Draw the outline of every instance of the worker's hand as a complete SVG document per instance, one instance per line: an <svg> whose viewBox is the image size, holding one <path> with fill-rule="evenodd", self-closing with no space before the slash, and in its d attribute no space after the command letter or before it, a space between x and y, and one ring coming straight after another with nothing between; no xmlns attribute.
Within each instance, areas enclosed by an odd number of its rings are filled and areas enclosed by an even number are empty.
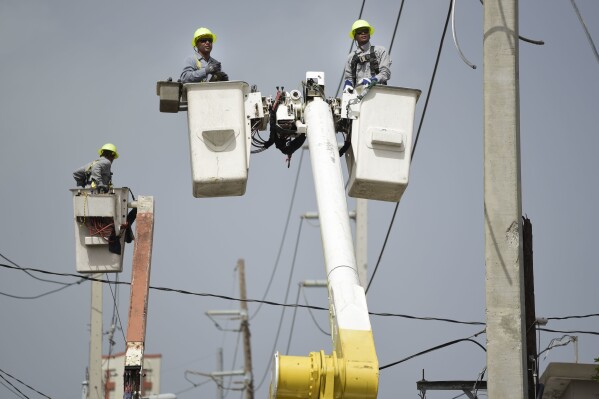
<svg viewBox="0 0 599 399"><path fill-rule="evenodd" d="M216 63L209 64L206 68L206 72L209 74L212 74L221 70L221 64L220 62L216 62Z"/></svg>
<svg viewBox="0 0 599 399"><path fill-rule="evenodd" d="M363 79L360 83L360 85L367 86L374 86L378 81L376 77L374 77L370 79L367 78Z"/></svg>
<svg viewBox="0 0 599 399"><path fill-rule="evenodd" d="M346 80L344 84L343 94L344 93L349 93L349 94L353 93L354 89L353 85L351 80Z"/></svg>

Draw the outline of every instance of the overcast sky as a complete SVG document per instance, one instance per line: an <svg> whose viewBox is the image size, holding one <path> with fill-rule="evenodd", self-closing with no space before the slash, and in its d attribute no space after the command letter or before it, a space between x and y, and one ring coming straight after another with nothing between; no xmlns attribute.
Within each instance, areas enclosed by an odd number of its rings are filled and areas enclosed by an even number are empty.
<svg viewBox="0 0 599 399"><path fill-rule="evenodd" d="M194 199L192 193L186 113L160 114L155 82L180 75L195 28L206 26L219 36L212 53L232 79L257 85L263 96L275 95L277 86L299 88L306 71L325 71L327 96L334 96L351 42L347 35L363 1L298 1L204 2L177 0L166 2L128 1L0 0L0 101L2 205L0 209L0 253L18 265L61 273L76 273L71 192L73 170L96 157L97 149L106 142L116 143L121 157L113 165L115 186L129 186L135 195L154 195L156 212L151 282L152 286L239 297L235 266L238 259L245 259L248 298L262 299L276 264L276 272L266 300L295 303L299 281L325 278L320 232L316 222L301 222L300 215L316 210L309 153L296 152L288 169L283 155L274 148L252 156L247 192L243 197ZM533 223L536 308L537 316L552 317L597 314L599 300L598 233L599 64L569 0L529 0L520 3L520 35L545 42L542 47L520 41L520 116L523 212ZM448 30L411 170L409 186L401 202L368 297L369 311L485 322L485 281L483 217L482 6L478 0L457 1L455 29L463 54L479 68L472 70L462 61ZM0 296L0 369L53 398L79 399L89 354L90 282L85 282L35 300ZM151 290L149 299L146 352L163 354L161 392L182 392L193 386L184 377L185 370L215 371L217 347L224 347L225 369L242 368L241 348L236 352L237 333L219 331L203 313L208 310L238 309L239 302ZM417 106L415 128L420 122L450 1L406 1L392 49L391 85L420 89L423 93ZM423 355L381 371L379 398L417 397L416 383L424 374L428 380L475 380L486 365L485 352L467 341ZM371 316L379 363L385 365L443 343L476 334L482 326ZM250 304L254 378L258 397L266 398L271 377L266 374L274 350L287 351L293 311L286 311L277 346L273 346L283 308ZM331 338L321 332L304 308L297 311L289 354L305 356L312 351L331 352ZM372 43L390 48L400 1L366 0L363 15L376 29ZM396 204L369 201L368 250L370 275L379 256ZM4 267L0 269L0 294L35 296L61 287ZM562 331L599 331L599 317L550 321L546 328ZM576 1L594 40L599 42L599 3L593 0ZM577 333L579 362L590 363L599 355L599 336ZM123 351L129 298L127 286L119 286L117 307L124 332L116 330L114 352ZM540 359L542 371L552 361L575 361L575 347L571 344L553 349ZM179 394L179 399L216 397L216 385L209 383ZM326 289L305 290L308 304L327 307ZM104 327L107 331L113 312L112 290L104 286ZM132 246L127 247L121 282L130 280ZM540 350L565 333L540 332ZM328 312L313 311L316 323L328 332ZM461 392L429 392L427 398L451 398ZM35 275L69 284L75 277ZM17 397L0 382L0 397ZM29 398L42 397L18 384ZM241 393L231 390L226 398L238 398Z"/></svg>

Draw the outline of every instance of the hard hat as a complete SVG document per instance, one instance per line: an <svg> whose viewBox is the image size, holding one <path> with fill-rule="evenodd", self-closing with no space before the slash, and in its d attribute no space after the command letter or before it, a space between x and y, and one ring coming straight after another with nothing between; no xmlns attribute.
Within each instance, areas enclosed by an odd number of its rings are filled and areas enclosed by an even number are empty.
<svg viewBox="0 0 599 399"><path fill-rule="evenodd" d="M355 31L358 29L366 27L369 28L369 34L372 36L374 32L374 28L365 20L356 20L353 24L351 30L349 34L351 39L355 39Z"/></svg>
<svg viewBox="0 0 599 399"><path fill-rule="evenodd" d="M117 159L119 156L117 149L115 145L111 143L107 143L101 147L98 151L98 153L101 157L103 151L111 151L113 154L114 152L114 159Z"/></svg>
<svg viewBox="0 0 599 399"><path fill-rule="evenodd" d="M202 36L211 36L213 42L216 42L216 35L212 33L209 29L204 27L199 27L195 32L192 41L192 47L196 46L197 39Z"/></svg>

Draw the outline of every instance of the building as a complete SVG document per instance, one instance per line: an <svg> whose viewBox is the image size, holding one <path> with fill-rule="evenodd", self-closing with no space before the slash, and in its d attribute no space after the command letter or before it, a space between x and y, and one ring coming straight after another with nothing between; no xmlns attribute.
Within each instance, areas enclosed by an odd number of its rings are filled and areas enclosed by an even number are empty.
<svg viewBox="0 0 599 399"><path fill-rule="evenodd" d="M102 355L102 372L104 384L104 399L119 399L123 398L124 391L123 387L124 373L125 353L121 352L110 356ZM160 393L160 384L161 354L145 354L143 368L144 375L142 387L142 396L157 395Z"/></svg>
<svg viewBox="0 0 599 399"><path fill-rule="evenodd" d="M563 363L550 363L545 370L541 377L540 381L544 388L542 399L595 399L599 398L599 381L593 380L593 377L597 375L597 364Z"/></svg>

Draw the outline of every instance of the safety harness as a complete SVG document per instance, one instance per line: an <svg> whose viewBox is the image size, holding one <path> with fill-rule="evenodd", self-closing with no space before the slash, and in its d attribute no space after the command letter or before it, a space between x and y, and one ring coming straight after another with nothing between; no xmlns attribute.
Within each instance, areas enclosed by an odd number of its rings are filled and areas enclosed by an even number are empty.
<svg viewBox="0 0 599 399"><path fill-rule="evenodd" d="M358 54L356 50L350 64L351 68L352 78L353 85L356 86L356 77L357 67L358 63L363 64L369 61L370 65L371 78L379 73L379 63L376 57L374 50L374 46L371 45L369 53Z"/></svg>

